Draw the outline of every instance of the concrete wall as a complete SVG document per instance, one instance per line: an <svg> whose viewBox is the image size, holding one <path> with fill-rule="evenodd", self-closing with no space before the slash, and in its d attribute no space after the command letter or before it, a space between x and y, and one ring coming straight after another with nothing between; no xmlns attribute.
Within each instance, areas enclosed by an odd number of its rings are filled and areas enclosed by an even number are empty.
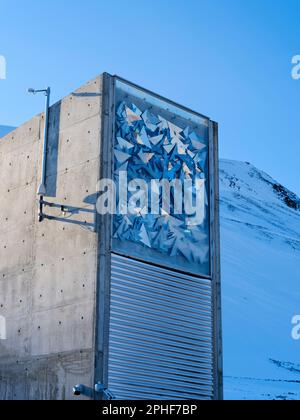
<svg viewBox="0 0 300 420"><path fill-rule="evenodd" d="M38 223L38 198L36 193L40 179L42 153L44 115L37 116L0 140L0 314L6 318L7 340L0 340L0 399L72 399L72 388L77 382L93 387L94 381L96 291L98 239L96 229L96 187L100 171L100 153L102 98L102 77L100 76L52 107L50 112L49 141L47 168L47 196L45 200L54 205L43 208L48 217L42 223Z"/></svg>

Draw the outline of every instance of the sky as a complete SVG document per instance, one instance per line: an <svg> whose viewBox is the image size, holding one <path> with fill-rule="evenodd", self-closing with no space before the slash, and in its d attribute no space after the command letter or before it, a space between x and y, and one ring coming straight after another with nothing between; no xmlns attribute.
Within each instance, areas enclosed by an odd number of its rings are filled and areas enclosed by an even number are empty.
<svg viewBox="0 0 300 420"><path fill-rule="evenodd" d="M43 98L30 96L26 92L28 87L41 88L52 86L52 102L57 101L97 75L105 71L123 77L210 117L219 123L220 157L248 161L267 172L284 185L300 195L299 161L300 157L300 80L294 80L291 76L293 56L300 55L300 0L294 0L151 0L112 1L94 0L44 0L0 0L0 55L5 56L7 63L7 79L0 81L0 125L18 126L43 110Z"/></svg>

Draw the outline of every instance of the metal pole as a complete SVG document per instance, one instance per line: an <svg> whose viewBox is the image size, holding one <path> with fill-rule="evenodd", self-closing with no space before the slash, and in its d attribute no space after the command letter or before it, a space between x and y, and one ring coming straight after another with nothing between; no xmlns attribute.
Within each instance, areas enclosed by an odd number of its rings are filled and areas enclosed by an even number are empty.
<svg viewBox="0 0 300 420"><path fill-rule="evenodd" d="M46 195L46 171L47 159L48 137L49 113L50 101L50 95L51 91L49 86L45 92L46 97L45 106L45 117L44 138L43 151L42 166L41 179L41 183L38 190L38 195L42 196L42 197Z"/></svg>
<svg viewBox="0 0 300 420"><path fill-rule="evenodd" d="M49 86L47 89L38 90L31 88L28 89L28 93L33 94L44 93L46 97L45 104L45 121L44 134L43 153L42 162L41 181L37 193L39 196L39 222L42 222L44 218L43 210L44 202L44 197L46 194L46 171L47 159L48 137L49 120L50 98L51 90Z"/></svg>

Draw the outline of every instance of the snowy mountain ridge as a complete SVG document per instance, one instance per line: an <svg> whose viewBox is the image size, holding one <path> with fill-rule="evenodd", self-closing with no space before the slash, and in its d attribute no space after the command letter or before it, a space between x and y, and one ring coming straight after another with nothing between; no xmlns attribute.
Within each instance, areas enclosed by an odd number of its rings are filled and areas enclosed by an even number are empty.
<svg viewBox="0 0 300 420"><path fill-rule="evenodd" d="M291 320L294 315L300 314L300 277L298 272L300 265L300 198L265 173L248 163L226 160L221 160L220 165L220 187L223 305L224 363L225 385L225 398L234 399L300 399L300 341L293 341L291 334L292 327Z"/></svg>

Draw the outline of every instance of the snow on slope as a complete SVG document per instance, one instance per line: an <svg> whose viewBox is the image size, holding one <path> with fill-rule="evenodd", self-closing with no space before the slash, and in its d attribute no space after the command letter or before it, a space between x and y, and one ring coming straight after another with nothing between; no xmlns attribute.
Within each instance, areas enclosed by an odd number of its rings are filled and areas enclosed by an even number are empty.
<svg viewBox="0 0 300 420"><path fill-rule="evenodd" d="M10 133L10 132L14 130L14 128L13 127L5 126L0 126L0 138Z"/></svg>
<svg viewBox="0 0 300 420"><path fill-rule="evenodd" d="M291 321L293 316L300 313L300 199L264 173L247 163L225 160L220 163L222 268L223 296L224 371L225 379L225 399L300 399L300 341L293 341L291 334L292 326Z"/></svg>

